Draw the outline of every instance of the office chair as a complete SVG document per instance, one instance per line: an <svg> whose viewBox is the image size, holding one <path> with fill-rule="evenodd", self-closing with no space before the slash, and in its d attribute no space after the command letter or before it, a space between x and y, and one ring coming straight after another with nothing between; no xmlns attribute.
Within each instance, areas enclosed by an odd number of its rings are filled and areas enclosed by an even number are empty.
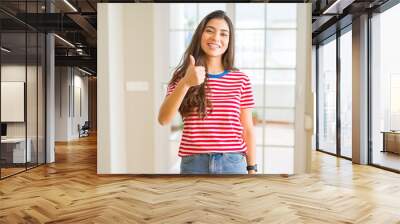
<svg viewBox="0 0 400 224"><path fill-rule="evenodd" d="M79 124L78 126L79 132L79 138L82 137L86 137L90 134L88 132L90 128L89 121L85 121L84 125L81 128Z"/></svg>

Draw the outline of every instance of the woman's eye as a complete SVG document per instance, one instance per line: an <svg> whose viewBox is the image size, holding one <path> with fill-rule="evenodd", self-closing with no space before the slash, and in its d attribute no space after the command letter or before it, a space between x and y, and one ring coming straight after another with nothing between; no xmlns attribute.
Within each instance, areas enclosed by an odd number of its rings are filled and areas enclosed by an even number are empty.
<svg viewBox="0 0 400 224"><path fill-rule="evenodd" d="M212 30L206 30L207 33L212 33Z"/></svg>

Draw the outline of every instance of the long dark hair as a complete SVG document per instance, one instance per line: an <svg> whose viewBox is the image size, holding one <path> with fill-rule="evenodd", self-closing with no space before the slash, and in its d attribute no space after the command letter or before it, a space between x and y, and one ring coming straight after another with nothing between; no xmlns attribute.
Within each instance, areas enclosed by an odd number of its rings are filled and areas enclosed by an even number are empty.
<svg viewBox="0 0 400 224"><path fill-rule="evenodd" d="M217 10L207 15L200 23L197 27L191 41L174 73L170 83L178 82L182 78L183 78L190 63L190 60L189 56L192 55L196 60L196 66L205 66L207 71L205 60L205 54L201 48L201 38L207 24L210 20L216 18L225 20L229 27L229 41L227 50L224 53L222 57L222 63L225 70L235 70L234 65L234 28L230 19L223 10ZM206 96L206 92L208 91L207 78L206 78L205 82L200 85L191 87L185 96L179 108L179 112L183 118L191 112L198 112L200 118L204 118L207 114L207 106L211 107L211 103Z"/></svg>

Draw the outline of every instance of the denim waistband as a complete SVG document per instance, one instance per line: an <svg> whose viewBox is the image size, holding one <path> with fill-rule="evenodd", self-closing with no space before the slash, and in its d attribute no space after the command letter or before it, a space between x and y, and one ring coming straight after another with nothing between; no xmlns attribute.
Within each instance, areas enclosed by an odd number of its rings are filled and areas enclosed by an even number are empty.
<svg viewBox="0 0 400 224"><path fill-rule="evenodd" d="M245 155L245 152L231 152L221 153L214 152L210 153L202 153L190 155L188 156L206 156L217 155L232 154L240 154Z"/></svg>

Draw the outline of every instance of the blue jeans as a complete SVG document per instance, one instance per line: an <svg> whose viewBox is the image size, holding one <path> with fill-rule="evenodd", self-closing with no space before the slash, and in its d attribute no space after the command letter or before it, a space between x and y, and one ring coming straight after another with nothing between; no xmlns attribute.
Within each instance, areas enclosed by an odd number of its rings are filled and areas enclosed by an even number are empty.
<svg viewBox="0 0 400 224"><path fill-rule="evenodd" d="M245 154L241 152L237 153L209 153L199 154L187 156L182 157L181 166L181 174L247 174L247 170L246 168L247 164Z"/></svg>

